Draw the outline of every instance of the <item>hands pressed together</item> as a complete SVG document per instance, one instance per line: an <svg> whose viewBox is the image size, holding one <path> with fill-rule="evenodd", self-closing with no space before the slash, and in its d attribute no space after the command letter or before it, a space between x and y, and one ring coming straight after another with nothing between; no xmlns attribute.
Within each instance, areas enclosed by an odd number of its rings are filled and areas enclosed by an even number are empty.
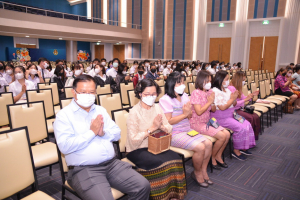
<svg viewBox="0 0 300 200"><path fill-rule="evenodd" d="M103 136L104 134L103 128L104 126L103 116L102 115L98 115L95 119L92 119L90 127L90 131L91 129L97 137L97 135L99 136Z"/></svg>

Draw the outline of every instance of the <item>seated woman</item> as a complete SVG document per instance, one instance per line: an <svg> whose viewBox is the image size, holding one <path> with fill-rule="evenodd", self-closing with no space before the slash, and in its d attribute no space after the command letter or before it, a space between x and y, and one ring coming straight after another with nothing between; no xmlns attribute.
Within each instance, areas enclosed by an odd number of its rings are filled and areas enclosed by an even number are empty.
<svg viewBox="0 0 300 200"><path fill-rule="evenodd" d="M197 73L201 71L201 63L196 63L198 64L194 64L196 65L194 69L192 70L192 74L193 76L199 74Z"/></svg>
<svg viewBox="0 0 300 200"><path fill-rule="evenodd" d="M145 74L144 76L145 71L144 66L141 64L140 64L137 69L137 74L133 76L132 81L133 79L134 88L136 87L137 83L144 79L145 79Z"/></svg>
<svg viewBox="0 0 300 200"><path fill-rule="evenodd" d="M69 79L66 80L65 87L72 87L73 85L73 83L76 77L80 76L83 72L82 68L83 69L78 63L72 63L71 67L72 71L72 73L73 75L67 78Z"/></svg>
<svg viewBox="0 0 300 200"><path fill-rule="evenodd" d="M112 94L113 93L115 93L117 89L117 85L113 78L110 76L106 75L105 68L103 65L98 65L97 63L94 68L95 74L94 78L98 86L99 84L102 87L104 87L105 84L110 84Z"/></svg>
<svg viewBox="0 0 300 200"><path fill-rule="evenodd" d="M243 86L245 85L246 75L245 73L241 71L237 71L234 76L233 75L231 82L229 87L228 85L228 89L233 93L237 90L239 93L237 100L236 98L237 103L235 106L235 108L238 114L242 116L248 121L249 121L254 131L256 141L257 140L258 140L261 125L260 124L260 119L258 115L254 113L253 114L247 113L239 109L242 107L244 108L245 104L245 102L252 100L253 97L257 95L258 95L259 91L257 91L248 95L247 97L245 96L244 95L242 91Z"/></svg>
<svg viewBox="0 0 300 200"><path fill-rule="evenodd" d="M229 83L229 77L226 71L221 70L217 72L213 81L212 87L214 88L212 90L215 94L215 99L214 103L216 107L216 112L211 113L211 117L213 117L217 120L220 125L233 131L233 145L234 149L232 153L232 156L242 161L246 160L246 157L243 155L252 155L252 153L248 150L256 145L255 141L254 132L252 128L250 123L246 120L242 123L236 120L233 115L236 108L233 106L236 106L237 102L236 100L239 94L237 90L233 93L228 89Z"/></svg>
<svg viewBox="0 0 300 200"><path fill-rule="evenodd" d="M65 99L65 94L64 87L66 80L66 75L64 69L65 68L61 65L57 65L54 72L53 76L51 78L51 82L53 83L57 83L58 90L59 94L59 99L62 100L60 99Z"/></svg>
<svg viewBox="0 0 300 200"><path fill-rule="evenodd" d="M14 70L14 66L11 64L7 64L5 68L6 71L5 78L8 84L10 84L15 81L15 77L13 72Z"/></svg>
<svg viewBox="0 0 300 200"><path fill-rule="evenodd" d="M156 155L148 152L148 138L150 134L162 131L171 134L172 128L159 105L154 104L156 97L161 93L159 86L151 79L144 79L138 83L135 89L135 94L138 99L142 100L130 110L127 121L127 137L126 146L127 158L137 166L137 171L147 178L150 183L151 187L150 199L164 199L169 200L170 198L183 199L186 194L186 188L185 175L182 160L178 154L170 150L161 153ZM159 182L162 184L157 184Z"/></svg>
<svg viewBox="0 0 300 200"><path fill-rule="evenodd" d="M115 81L116 81L117 87L116 92L120 92L120 83L126 83L126 84L130 81L130 77L126 70L125 65L121 64L118 67L118 69Z"/></svg>
<svg viewBox="0 0 300 200"><path fill-rule="evenodd" d="M203 135L207 135L213 137L217 139L213 146L212 153L212 163L214 169L221 169L220 166L226 168L229 166L222 160L222 154L230 138L230 134L227 130L220 126L217 129L211 126L207 127L207 124L211 118L210 115L210 110L215 111L216 109L214 104L215 94L211 90L211 74L206 71L200 71L197 76L195 84L196 89L192 92L190 100L192 105L192 117L190 118L190 122L191 128Z"/></svg>
<svg viewBox="0 0 300 200"><path fill-rule="evenodd" d="M300 90L300 64L297 64L294 69L294 74L292 76L293 80L293 84L295 84L298 88L299 92Z"/></svg>
<svg viewBox="0 0 300 200"><path fill-rule="evenodd" d="M293 113L294 107L293 109L293 104L296 99L298 98L297 95L292 92L289 87L292 83L293 79L291 76L287 77L286 75L287 73L287 69L285 68L281 68L277 73L275 77L274 90L275 88L275 94L280 95L286 96L290 98L290 99L288 102L288 111L289 113Z"/></svg>
<svg viewBox="0 0 300 200"><path fill-rule="evenodd" d="M290 83L289 87L292 93L293 92L296 96L297 94L297 99L295 100L294 107L296 109L300 109L300 94L299 87L295 84L293 83L295 82L291 82L291 85ZM293 79L292 72L293 74L293 69L289 66L285 69L287 69L286 77L287 79L291 77L292 77L292 81L296 80L295 79L294 77Z"/></svg>
<svg viewBox="0 0 300 200"><path fill-rule="evenodd" d="M192 156L194 169L191 176L201 187L208 187L208 185L213 183L209 178L207 172L207 166L211 156L212 147L212 143L200 134L192 137L186 134L192 130L188 119L192 116L191 106L188 95L184 91L185 87L184 82L184 75L180 74L180 72L172 72L169 76L166 82L165 87L166 94L160 98L159 103L163 110L168 121L173 127L172 131L172 135L171 146L185 149L189 150L194 151L193 158Z"/></svg>
<svg viewBox="0 0 300 200"><path fill-rule="evenodd" d="M35 86L35 89L39 88L37 86L38 83L44 83L44 80L41 74L41 72L40 72L35 64L30 64L28 67L27 72L26 70L26 75L25 75L27 80L33 82Z"/></svg>
<svg viewBox="0 0 300 200"><path fill-rule="evenodd" d="M35 89L34 83L25 79L25 68L22 66L18 66L14 68L15 81L9 85L9 92L11 92L13 93L14 103L23 103L27 102L26 97L26 90L31 90Z"/></svg>

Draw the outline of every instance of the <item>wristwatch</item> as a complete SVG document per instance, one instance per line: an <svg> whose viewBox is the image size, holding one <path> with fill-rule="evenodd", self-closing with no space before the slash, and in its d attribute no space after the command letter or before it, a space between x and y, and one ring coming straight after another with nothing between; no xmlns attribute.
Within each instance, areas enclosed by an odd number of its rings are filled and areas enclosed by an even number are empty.
<svg viewBox="0 0 300 200"><path fill-rule="evenodd" d="M148 128L147 130L148 134L151 134L151 132Z"/></svg>

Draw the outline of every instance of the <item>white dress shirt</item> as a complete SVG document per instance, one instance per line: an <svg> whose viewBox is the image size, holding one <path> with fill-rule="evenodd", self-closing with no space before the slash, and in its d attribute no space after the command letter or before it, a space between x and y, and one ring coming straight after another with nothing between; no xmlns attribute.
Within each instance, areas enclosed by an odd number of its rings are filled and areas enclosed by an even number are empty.
<svg viewBox="0 0 300 200"><path fill-rule="evenodd" d="M89 75L93 77L97 74L95 73L94 69L92 69L88 72L88 76Z"/></svg>
<svg viewBox="0 0 300 200"><path fill-rule="evenodd" d="M170 69L169 68L165 68L163 71L163 75L166 76L170 74Z"/></svg>
<svg viewBox="0 0 300 200"><path fill-rule="evenodd" d="M133 65L130 69L130 74L134 74L135 72L136 66Z"/></svg>
<svg viewBox="0 0 300 200"><path fill-rule="evenodd" d="M1 76L0 77L0 87L1 85L0 89L0 93L6 92L5 91L5 85L9 85L8 84L5 78Z"/></svg>
<svg viewBox="0 0 300 200"><path fill-rule="evenodd" d="M19 80L15 80L14 82L9 85L9 92L12 92L13 93L13 97L17 96L22 90L22 85L17 81ZM35 89L34 83L30 81L26 80L25 79L26 90L31 90ZM18 103L25 102L21 100L26 100L26 93L24 93L21 97L18 102L15 103Z"/></svg>
<svg viewBox="0 0 300 200"><path fill-rule="evenodd" d="M117 72L115 69L116 68L112 68L107 72L107 76L112 76L110 77L116 78Z"/></svg>
<svg viewBox="0 0 300 200"><path fill-rule="evenodd" d="M28 76L28 81L32 81L30 82L34 83L35 89L37 89L37 84L41 82L40 81L39 77L35 76L34 77L32 80L31 75Z"/></svg>
<svg viewBox="0 0 300 200"><path fill-rule="evenodd" d="M104 107L93 104L89 112L87 112L78 106L74 99L73 99L71 103L63 109L58 112L53 126L57 144L60 150L64 155L68 166L92 165L96 165L111 159L115 156L114 148L112 142L120 140L120 129L110 117ZM92 130L90 130L91 121L97 117L97 115L103 115L104 126L103 128L104 136L96 136Z"/></svg>
<svg viewBox="0 0 300 200"><path fill-rule="evenodd" d="M39 66L37 66L39 71L41 72L41 76L44 78L50 78L52 76L47 69L43 69Z"/></svg>

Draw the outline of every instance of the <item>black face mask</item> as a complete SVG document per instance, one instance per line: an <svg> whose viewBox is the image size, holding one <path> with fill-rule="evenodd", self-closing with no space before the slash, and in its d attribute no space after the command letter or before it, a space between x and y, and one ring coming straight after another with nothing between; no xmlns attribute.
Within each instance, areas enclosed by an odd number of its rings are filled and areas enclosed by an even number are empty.
<svg viewBox="0 0 300 200"><path fill-rule="evenodd" d="M138 71L139 76L140 75L143 75L144 73L144 71Z"/></svg>
<svg viewBox="0 0 300 200"><path fill-rule="evenodd" d="M156 69L151 69L151 72L154 73L156 72Z"/></svg>
<svg viewBox="0 0 300 200"><path fill-rule="evenodd" d="M287 73L282 73L282 76L286 76Z"/></svg>
<svg viewBox="0 0 300 200"><path fill-rule="evenodd" d="M65 74L63 73L58 73L59 76L63 76Z"/></svg>

